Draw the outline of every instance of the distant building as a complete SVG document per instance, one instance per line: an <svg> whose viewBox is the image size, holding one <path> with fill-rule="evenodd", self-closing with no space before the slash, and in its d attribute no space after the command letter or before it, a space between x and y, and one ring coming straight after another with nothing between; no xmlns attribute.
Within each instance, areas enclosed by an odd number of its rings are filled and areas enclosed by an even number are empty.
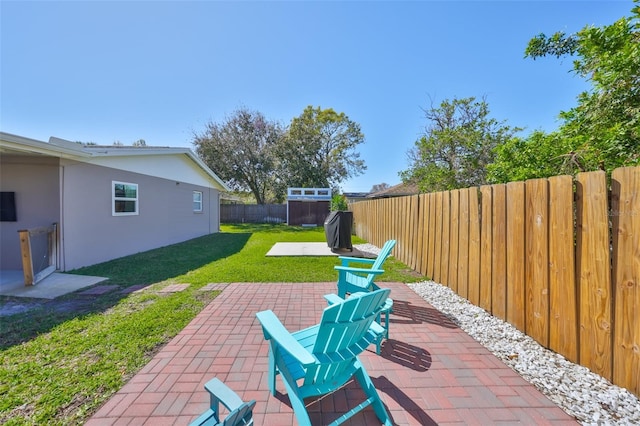
<svg viewBox="0 0 640 426"><path fill-rule="evenodd" d="M415 195L420 193L419 186L414 183L402 183L377 192L368 194L366 198L369 199L387 198L405 196L411 195Z"/></svg>
<svg viewBox="0 0 640 426"><path fill-rule="evenodd" d="M346 192L342 194L346 199L347 203L351 203L359 201L366 200L369 193L367 192Z"/></svg>

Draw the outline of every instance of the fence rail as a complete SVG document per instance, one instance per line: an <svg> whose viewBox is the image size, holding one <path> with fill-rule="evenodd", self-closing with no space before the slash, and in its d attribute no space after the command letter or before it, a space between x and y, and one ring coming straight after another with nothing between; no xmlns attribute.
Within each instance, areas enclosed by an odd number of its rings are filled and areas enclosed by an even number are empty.
<svg viewBox="0 0 640 426"><path fill-rule="evenodd" d="M640 167L615 169L608 188L605 172L580 173L575 179L564 176L395 198L363 201L351 204L357 235L379 246L392 237L397 240L395 257L433 280L449 287L465 298L534 338L537 342L640 396Z"/></svg>
<svg viewBox="0 0 640 426"><path fill-rule="evenodd" d="M54 272L57 267L57 258L58 224L54 222L51 226L28 229L18 231L19 235L25 287L34 285Z"/></svg>
<svg viewBox="0 0 640 426"><path fill-rule="evenodd" d="M287 221L287 208L286 204L223 204L220 206L221 214L221 223L283 223Z"/></svg>

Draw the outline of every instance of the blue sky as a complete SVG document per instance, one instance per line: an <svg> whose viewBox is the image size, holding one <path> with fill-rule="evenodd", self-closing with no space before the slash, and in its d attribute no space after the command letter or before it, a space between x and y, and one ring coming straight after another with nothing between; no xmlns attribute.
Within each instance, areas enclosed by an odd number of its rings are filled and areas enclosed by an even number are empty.
<svg viewBox="0 0 640 426"><path fill-rule="evenodd" d="M343 192L365 192L382 182L392 185L400 183L399 172L408 168L407 154L426 126L423 109L455 97L486 97L493 118L524 129L522 136L536 129L555 130L559 111L575 107L577 95L589 86L571 72L571 59L525 59L523 53L529 39L540 33L575 32L587 25L603 26L631 13L632 0L581 1L333 1L304 2L132 1L1 1L0 130L45 141L51 136L77 141L111 144L116 140L128 145L141 138L151 146L192 147L193 134L203 132L208 121L221 122L241 106L262 112L267 118L286 124L310 105L336 109L360 124L366 140L358 149L367 166L367 172L342 184Z"/></svg>

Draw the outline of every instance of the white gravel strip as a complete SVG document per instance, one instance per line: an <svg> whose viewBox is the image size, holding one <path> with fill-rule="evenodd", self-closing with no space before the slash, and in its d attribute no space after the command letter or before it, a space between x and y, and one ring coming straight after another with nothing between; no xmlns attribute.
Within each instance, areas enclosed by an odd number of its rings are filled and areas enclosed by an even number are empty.
<svg viewBox="0 0 640 426"><path fill-rule="evenodd" d="M566 412L575 417L582 425L640 425L640 400L627 390L614 385L598 375L591 372L585 367L572 363L559 354L545 348L511 325L495 317L461 297L447 287L432 281L426 281L407 285L434 307L449 317L461 328L534 386ZM369 247L368 251L375 251Z"/></svg>

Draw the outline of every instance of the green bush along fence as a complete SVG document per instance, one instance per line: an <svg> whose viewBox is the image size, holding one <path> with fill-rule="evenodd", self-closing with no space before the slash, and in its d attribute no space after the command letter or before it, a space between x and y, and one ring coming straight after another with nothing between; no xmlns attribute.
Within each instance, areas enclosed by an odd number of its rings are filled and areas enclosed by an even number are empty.
<svg viewBox="0 0 640 426"><path fill-rule="evenodd" d="M640 396L640 167L618 168L613 172L609 183L604 172L598 171L578 174L574 180L570 175L401 197L351 203L357 235L380 247L388 239L395 238L398 242L393 255L417 271L450 288L458 294L529 335L541 344Z"/></svg>

